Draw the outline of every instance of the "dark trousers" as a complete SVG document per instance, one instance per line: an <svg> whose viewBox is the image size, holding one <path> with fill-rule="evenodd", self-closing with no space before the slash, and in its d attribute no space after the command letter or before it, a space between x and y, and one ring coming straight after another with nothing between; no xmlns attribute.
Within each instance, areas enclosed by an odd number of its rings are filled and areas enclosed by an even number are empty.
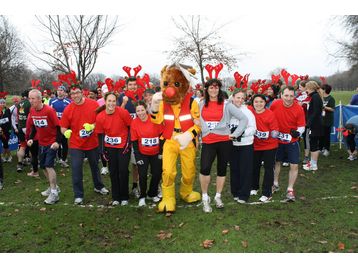
<svg viewBox="0 0 358 268"><path fill-rule="evenodd" d="M0 183L3 183L4 177L3 168L2 159L0 156Z"/></svg>
<svg viewBox="0 0 358 268"><path fill-rule="evenodd" d="M102 164L103 167L107 167L107 162L104 158L102 154L100 156Z"/></svg>
<svg viewBox="0 0 358 268"><path fill-rule="evenodd" d="M330 151L330 139L331 127L329 126L323 126L323 136L320 137L319 146L319 150L321 150L325 149L329 151Z"/></svg>
<svg viewBox="0 0 358 268"><path fill-rule="evenodd" d="M38 161L39 145L37 140L34 140L32 146L30 147L29 148L31 155L31 163L33 172L38 172Z"/></svg>
<svg viewBox="0 0 358 268"><path fill-rule="evenodd" d="M108 153L109 163L109 172L111 181L112 199L114 201L121 201L129 199L128 187L129 181L129 172L128 167L130 159L130 151L124 154L123 153L124 149L114 148L106 148Z"/></svg>
<svg viewBox="0 0 358 268"><path fill-rule="evenodd" d="M64 137L66 136L62 135L61 142L60 146L58 150L58 158L64 161L67 159L68 151L68 140Z"/></svg>
<svg viewBox="0 0 358 268"><path fill-rule="evenodd" d="M70 149L71 162L72 176L72 181L74 193L75 198L83 198L84 194L83 183L83 161L86 156L91 170L94 187L99 190L103 188L104 186L101 179L99 170L98 165L98 149L96 148L91 150Z"/></svg>
<svg viewBox="0 0 358 268"><path fill-rule="evenodd" d="M249 199L251 187L252 179L253 152L253 145L237 146L232 146L231 152L230 163L230 178L231 192L234 197L238 197L239 199L247 201Z"/></svg>
<svg viewBox="0 0 358 268"><path fill-rule="evenodd" d="M346 143L348 148L351 152L352 153L354 152L356 148L355 135L356 134L350 134L344 139L346 139Z"/></svg>
<svg viewBox="0 0 358 268"><path fill-rule="evenodd" d="M149 197L153 197L157 196L158 192L158 185L161 178L162 170L162 162L159 158L158 160L158 155L152 155L154 156L146 155L142 155L141 153L141 159L143 160L144 164L141 165L137 164L139 174L140 192L140 198L145 198L147 193ZM152 178L151 178L148 194L147 192L147 179L149 164L151 168L151 169Z"/></svg>
<svg viewBox="0 0 358 268"><path fill-rule="evenodd" d="M262 195L266 196L267 197L271 197L272 195L272 188L274 179L274 175L275 159L277 149L271 149L273 150L254 151L253 164L253 177L251 190L258 190L259 188L260 174L260 170L262 161L264 161L264 176L262 184Z"/></svg>

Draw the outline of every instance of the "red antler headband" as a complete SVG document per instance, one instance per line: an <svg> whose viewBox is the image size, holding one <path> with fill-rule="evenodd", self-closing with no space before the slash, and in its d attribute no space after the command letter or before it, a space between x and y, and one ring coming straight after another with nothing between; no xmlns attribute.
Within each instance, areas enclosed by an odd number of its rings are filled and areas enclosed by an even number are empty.
<svg viewBox="0 0 358 268"><path fill-rule="evenodd" d="M236 87L239 88L241 87L241 83L243 78L244 78L243 76L238 73L240 72L235 72L234 74L234 78L236 82Z"/></svg>
<svg viewBox="0 0 358 268"><path fill-rule="evenodd" d="M243 83L242 87L243 89L247 89L248 85L248 84L250 73L247 74L246 73L243 79Z"/></svg>
<svg viewBox="0 0 358 268"><path fill-rule="evenodd" d="M326 78L323 76L321 76L319 77L322 83L322 84L326 84L327 82L326 83Z"/></svg>
<svg viewBox="0 0 358 268"><path fill-rule="evenodd" d="M128 77L132 77L131 72L131 70L132 68L127 66L123 66L122 69L127 73ZM141 65L138 65L138 66L134 68L133 67L134 73L133 77L136 77L138 73L139 73L142 68Z"/></svg>
<svg viewBox="0 0 358 268"><path fill-rule="evenodd" d="M281 70L281 75L283 78L285 82L286 86L290 85L288 84L288 80L290 76L290 73L289 73L284 69Z"/></svg>
<svg viewBox="0 0 358 268"><path fill-rule="evenodd" d="M292 75L291 76L291 85L294 86L295 86L296 82L299 78L299 76L295 74L294 74Z"/></svg>
<svg viewBox="0 0 358 268"><path fill-rule="evenodd" d="M214 78L217 79L218 79L218 76L220 72L223 68L224 65L221 63L217 64L219 65L213 66L209 64L206 65L205 68L207 71L209 75L209 79L213 79L213 71L215 70L215 76Z"/></svg>
<svg viewBox="0 0 358 268"><path fill-rule="evenodd" d="M37 88L41 81L39 80L31 80L31 87L37 89Z"/></svg>
<svg viewBox="0 0 358 268"><path fill-rule="evenodd" d="M271 76L271 80L273 84L277 84L280 80L281 75L280 74L276 75L272 74Z"/></svg>

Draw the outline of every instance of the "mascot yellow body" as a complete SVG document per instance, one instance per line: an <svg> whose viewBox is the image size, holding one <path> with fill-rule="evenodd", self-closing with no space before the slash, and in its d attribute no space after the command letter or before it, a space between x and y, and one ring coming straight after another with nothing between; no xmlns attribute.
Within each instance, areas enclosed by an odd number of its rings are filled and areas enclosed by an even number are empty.
<svg viewBox="0 0 358 268"><path fill-rule="evenodd" d="M177 63L165 67L161 70L161 92L154 94L152 101L152 110L151 119L155 124L164 124L164 131L162 137L164 139L163 154L162 192L163 198L158 207L158 212L174 212L176 208L175 187L175 180L177 173L176 165L178 156L180 155L182 176L179 193L181 198L185 201L189 203L195 202L201 199L200 193L192 191L195 178L195 169L196 147L194 143L197 136L200 130L199 126L194 124L194 120L199 120L200 117L198 103L191 98L191 93L189 93L190 83L190 76L195 74L195 70Z"/></svg>

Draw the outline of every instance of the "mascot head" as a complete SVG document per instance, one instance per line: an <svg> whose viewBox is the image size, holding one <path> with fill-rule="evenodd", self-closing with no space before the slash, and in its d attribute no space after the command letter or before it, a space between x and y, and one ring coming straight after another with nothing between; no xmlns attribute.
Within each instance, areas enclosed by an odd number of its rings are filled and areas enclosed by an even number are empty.
<svg viewBox="0 0 358 268"><path fill-rule="evenodd" d="M188 92L191 86L191 81L196 78L194 76L196 72L192 67L187 66L177 63L172 64L168 66L168 65L164 66L161 72L161 79L160 83L163 94L163 101L169 104L173 105L181 103Z"/></svg>

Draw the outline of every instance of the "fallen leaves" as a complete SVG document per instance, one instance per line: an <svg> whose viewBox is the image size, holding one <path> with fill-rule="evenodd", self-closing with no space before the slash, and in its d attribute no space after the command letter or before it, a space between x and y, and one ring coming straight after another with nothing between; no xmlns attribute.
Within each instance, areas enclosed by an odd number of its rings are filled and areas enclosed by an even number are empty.
<svg viewBox="0 0 358 268"><path fill-rule="evenodd" d="M183 227L185 223L183 222L182 222L177 226L180 228L182 228Z"/></svg>
<svg viewBox="0 0 358 268"><path fill-rule="evenodd" d="M242 246L245 248L249 247L248 246L248 241L246 240L242 240L244 241L241 241Z"/></svg>
<svg viewBox="0 0 358 268"><path fill-rule="evenodd" d="M85 224L81 223L78 225L82 228L85 226L83 225Z"/></svg>
<svg viewBox="0 0 358 268"><path fill-rule="evenodd" d="M322 241L317 241L318 243L323 244L327 244L328 242L324 240L320 240Z"/></svg>
<svg viewBox="0 0 358 268"><path fill-rule="evenodd" d="M222 229L222 235L225 235L229 233L229 230L228 229L224 229L223 231Z"/></svg>
<svg viewBox="0 0 358 268"><path fill-rule="evenodd" d="M344 250L345 248L345 244L341 242L339 242L338 245L337 244L339 250Z"/></svg>
<svg viewBox="0 0 358 268"><path fill-rule="evenodd" d="M203 241L201 245L203 248L208 249L212 247L215 241L216 240L211 240L207 239Z"/></svg>
<svg viewBox="0 0 358 268"><path fill-rule="evenodd" d="M240 226L236 225L235 224L234 228L237 232L238 231L240 230Z"/></svg>
<svg viewBox="0 0 358 268"><path fill-rule="evenodd" d="M172 233L171 232L167 232L163 230L160 230L158 234L155 236L160 240L170 239L172 237Z"/></svg>

